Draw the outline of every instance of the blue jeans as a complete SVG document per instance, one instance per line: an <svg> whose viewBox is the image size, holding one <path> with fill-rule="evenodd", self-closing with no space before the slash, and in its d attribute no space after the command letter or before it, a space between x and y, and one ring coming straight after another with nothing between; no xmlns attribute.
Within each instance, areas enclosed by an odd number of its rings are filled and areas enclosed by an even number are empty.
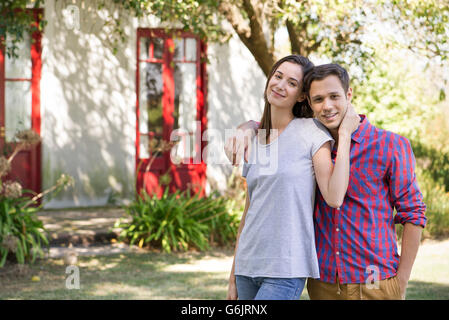
<svg viewBox="0 0 449 320"><path fill-rule="evenodd" d="M240 275L236 275L236 285L239 300L299 300L305 285L306 278L285 278L249 277Z"/></svg>

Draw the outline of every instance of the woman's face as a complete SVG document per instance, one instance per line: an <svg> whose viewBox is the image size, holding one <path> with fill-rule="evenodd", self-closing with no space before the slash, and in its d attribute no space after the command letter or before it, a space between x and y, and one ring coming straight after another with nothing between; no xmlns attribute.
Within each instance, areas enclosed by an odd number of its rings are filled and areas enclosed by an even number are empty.
<svg viewBox="0 0 449 320"><path fill-rule="evenodd" d="M286 61L281 64L270 79L267 88L267 101L273 106L280 108L292 108L296 102L304 100L304 97L302 93L302 88L303 76L302 67L298 64Z"/></svg>

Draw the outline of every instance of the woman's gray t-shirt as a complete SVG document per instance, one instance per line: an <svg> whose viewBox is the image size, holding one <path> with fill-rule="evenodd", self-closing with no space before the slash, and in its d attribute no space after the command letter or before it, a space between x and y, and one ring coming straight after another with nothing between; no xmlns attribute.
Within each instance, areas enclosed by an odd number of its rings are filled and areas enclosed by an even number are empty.
<svg viewBox="0 0 449 320"><path fill-rule="evenodd" d="M248 163L244 163L242 175L246 178L250 203L246 217L245 224L240 236L235 259L235 275L241 275L253 277L266 277L289 278L304 277L319 278L319 269L315 246L315 240L313 222L313 214L316 184L312 161L313 156L326 141L334 141L326 129L318 120L307 118L295 118L287 126L277 139L268 144L260 144L256 136L252 142L252 149Z"/></svg>

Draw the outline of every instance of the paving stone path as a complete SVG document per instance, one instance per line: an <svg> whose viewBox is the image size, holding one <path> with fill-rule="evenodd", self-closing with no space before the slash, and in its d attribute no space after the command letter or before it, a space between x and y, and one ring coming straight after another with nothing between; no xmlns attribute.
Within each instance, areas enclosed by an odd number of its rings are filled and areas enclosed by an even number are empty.
<svg viewBox="0 0 449 320"><path fill-rule="evenodd" d="M44 226L49 232L50 249L48 255L49 258L62 258L66 256L70 253L74 253L78 256L85 255L106 255L127 252L138 251L138 248L115 242L119 234L119 230L113 228L115 222L120 218L126 218L125 210L121 208L105 208L100 208L65 209L61 210L43 210L38 213L39 219L44 222Z"/></svg>

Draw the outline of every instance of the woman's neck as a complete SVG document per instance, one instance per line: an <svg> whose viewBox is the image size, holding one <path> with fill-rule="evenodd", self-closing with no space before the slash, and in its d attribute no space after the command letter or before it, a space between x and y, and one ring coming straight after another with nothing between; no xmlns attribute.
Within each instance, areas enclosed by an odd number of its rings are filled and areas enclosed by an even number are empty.
<svg viewBox="0 0 449 320"><path fill-rule="evenodd" d="M272 129L276 129L282 132L287 126L294 117L291 108L278 108L272 105L271 110L271 115Z"/></svg>

